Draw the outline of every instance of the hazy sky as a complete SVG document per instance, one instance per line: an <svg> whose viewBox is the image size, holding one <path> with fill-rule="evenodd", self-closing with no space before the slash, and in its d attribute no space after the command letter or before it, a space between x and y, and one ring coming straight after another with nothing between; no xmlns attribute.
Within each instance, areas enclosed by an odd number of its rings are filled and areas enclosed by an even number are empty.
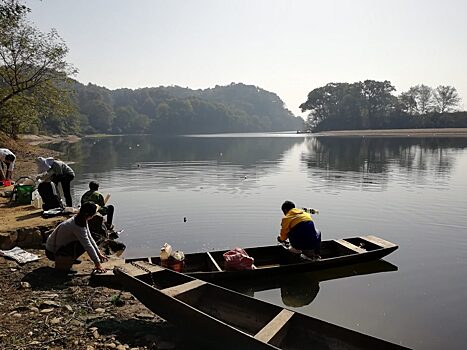
<svg viewBox="0 0 467 350"><path fill-rule="evenodd" d="M389 1L361 0L286 0L88 0L28 0L27 4L33 9L30 18L43 32L55 27L70 49L68 60L79 69L78 81L86 84L90 82L113 89L121 87L133 88L174 85L196 89L239 82L256 85L278 94L293 113L302 115L298 107L307 97L308 91L331 82L353 82L367 79L390 80L399 93L414 85L422 83L430 86L449 85L456 87L463 100L463 107L467 106L467 80L466 76L467 54L467 0L393 0Z"/></svg>

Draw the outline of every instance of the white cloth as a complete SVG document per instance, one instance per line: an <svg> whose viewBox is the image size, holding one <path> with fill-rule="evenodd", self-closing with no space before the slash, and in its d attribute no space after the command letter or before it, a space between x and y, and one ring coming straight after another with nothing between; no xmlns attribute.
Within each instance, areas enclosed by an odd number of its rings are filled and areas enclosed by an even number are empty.
<svg viewBox="0 0 467 350"><path fill-rule="evenodd" d="M0 148L0 161L5 162L5 158L7 155L11 155L15 156L13 152L12 152L8 149L4 148ZM8 165L8 166L7 170L12 171L13 171L14 167L15 160ZM15 159L16 161L16 158Z"/></svg>
<svg viewBox="0 0 467 350"><path fill-rule="evenodd" d="M0 255L14 259L16 261L21 264L34 261L39 260L39 256L36 255L28 252L18 247L14 247L13 249L9 250L0 250Z"/></svg>

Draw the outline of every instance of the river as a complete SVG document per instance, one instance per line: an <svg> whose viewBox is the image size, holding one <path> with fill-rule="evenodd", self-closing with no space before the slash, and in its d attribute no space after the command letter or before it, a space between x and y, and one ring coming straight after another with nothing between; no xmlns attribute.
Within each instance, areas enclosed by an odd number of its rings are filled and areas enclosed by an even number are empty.
<svg viewBox="0 0 467 350"><path fill-rule="evenodd" d="M236 287L249 295L352 329L417 349L464 349L467 343L467 188L467 138L316 137L289 133L268 134L230 134L169 137L135 136L88 138L73 144L60 144L53 146L64 152L64 159L72 161L77 175L71 186L76 202L87 189L89 180L99 180L102 194L111 193L111 203L116 206L115 226L125 229L120 238L127 246L126 257L156 255L164 242L168 242L176 249L187 252L275 244L282 214L280 208L283 200L292 200L299 206L320 209L314 218L325 240L372 234L398 244L399 248L382 262L284 278L279 281L258 281L253 285Z"/></svg>

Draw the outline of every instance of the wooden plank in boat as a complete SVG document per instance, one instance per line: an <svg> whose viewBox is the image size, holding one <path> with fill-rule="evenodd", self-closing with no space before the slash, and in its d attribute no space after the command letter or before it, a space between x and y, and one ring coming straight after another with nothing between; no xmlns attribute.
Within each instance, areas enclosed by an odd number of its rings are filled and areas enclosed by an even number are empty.
<svg viewBox="0 0 467 350"><path fill-rule="evenodd" d="M254 266L258 269L263 269L272 268L279 267L282 265L278 264L269 264L265 265L261 265L258 267Z"/></svg>
<svg viewBox="0 0 467 350"><path fill-rule="evenodd" d="M210 259L215 268L219 271L223 271L222 270L218 264L209 252L206 252L206 253Z"/></svg>
<svg viewBox="0 0 467 350"><path fill-rule="evenodd" d="M358 253L362 253L366 252L366 250L361 248L346 241L342 239L337 239L339 240L333 240L337 243L345 247Z"/></svg>
<svg viewBox="0 0 467 350"><path fill-rule="evenodd" d="M359 237L362 239L377 245L383 248L388 248L395 247L396 245L390 242L378 237L370 235L371 236L365 236Z"/></svg>
<svg viewBox="0 0 467 350"><path fill-rule="evenodd" d="M263 342L268 343L287 323L294 314L291 310L284 309L275 317L264 327L254 336L254 338Z"/></svg>
<svg viewBox="0 0 467 350"><path fill-rule="evenodd" d="M178 285L160 290L165 294L173 297L177 295L199 287L207 283L205 282L200 280L194 279L195 280Z"/></svg>
<svg viewBox="0 0 467 350"><path fill-rule="evenodd" d="M147 272L131 264L125 264L123 267L125 271L126 272L132 276L136 277L139 276L147 274ZM157 265L153 265L142 261L137 263L137 264L142 266L146 269L153 273L162 271L165 269Z"/></svg>

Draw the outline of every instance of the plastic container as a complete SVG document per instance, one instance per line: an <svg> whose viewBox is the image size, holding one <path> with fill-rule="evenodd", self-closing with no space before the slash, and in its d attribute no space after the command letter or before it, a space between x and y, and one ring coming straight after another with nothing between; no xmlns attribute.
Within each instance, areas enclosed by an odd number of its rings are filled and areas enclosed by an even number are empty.
<svg viewBox="0 0 467 350"><path fill-rule="evenodd" d="M7 187L12 185L13 184L11 180L0 180L0 183L3 187Z"/></svg>
<svg viewBox="0 0 467 350"><path fill-rule="evenodd" d="M165 261L169 259L169 258L172 254L172 247L167 243L163 243L165 244L161 247L160 256L161 261Z"/></svg>
<svg viewBox="0 0 467 350"><path fill-rule="evenodd" d="M16 194L15 199L16 197L16 202L20 204L30 204L32 200L32 194L35 188L33 185L16 185L15 188Z"/></svg>
<svg viewBox="0 0 467 350"><path fill-rule="evenodd" d="M36 190L32 192L32 199L31 204L34 208L39 209L41 209L43 204L42 198L40 196L38 190Z"/></svg>
<svg viewBox="0 0 467 350"><path fill-rule="evenodd" d="M184 252L182 251L176 251L172 252L171 256L172 256L174 260L179 261L183 261L185 259Z"/></svg>

